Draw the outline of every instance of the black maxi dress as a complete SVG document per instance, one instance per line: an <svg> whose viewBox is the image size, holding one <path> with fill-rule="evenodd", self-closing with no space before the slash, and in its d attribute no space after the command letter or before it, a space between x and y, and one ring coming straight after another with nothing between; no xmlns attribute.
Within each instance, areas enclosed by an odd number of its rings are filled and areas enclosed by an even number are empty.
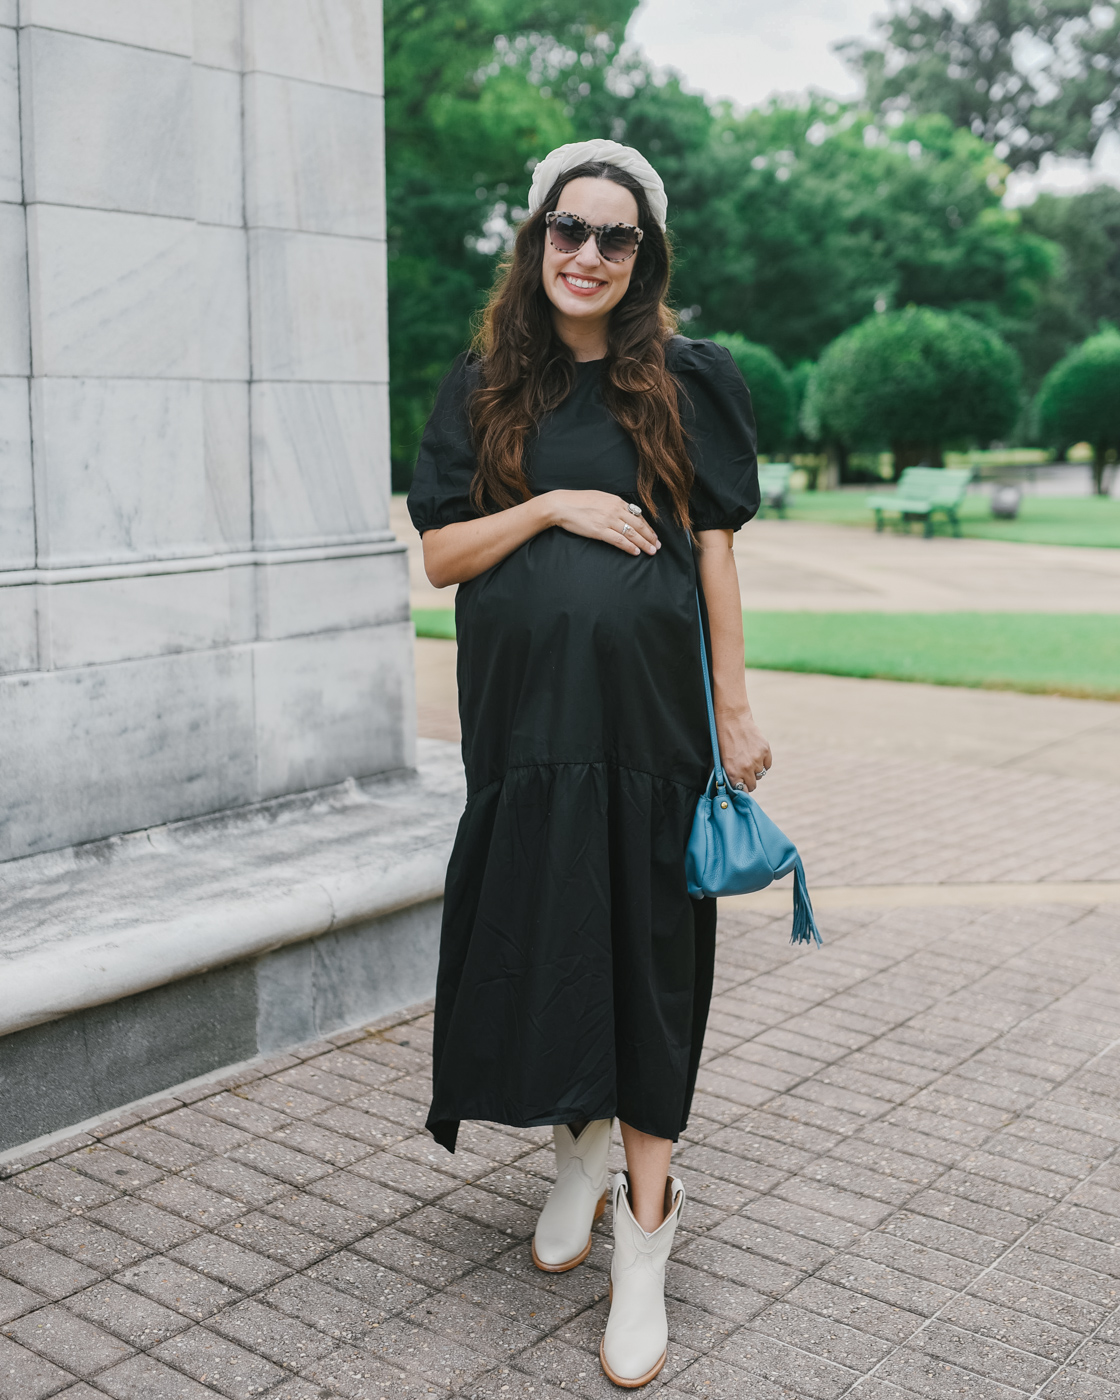
<svg viewBox="0 0 1120 1400"><path fill-rule="evenodd" d="M687 838L712 762L702 678L695 563L687 534L659 498L659 553L635 557L608 544L551 527L457 590L459 704L468 794L447 874L435 1013L433 1094L427 1127L452 1152L461 1120L484 1120L524 1127L617 1116L641 1131L675 1141L687 1122L712 990L716 901L689 899L683 863ZM710 342L674 337L667 349L696 476L690 502L694 529L738 529L759 507L754 423L748 390L728 351ZM576 364L573 390L526 446L526 471L534 495L557 489L600 489L636 502L636 450L601 400L602 360ZM463 356L445 379L424 435L408 506L419 532L476 517L468 492L475 466L465 408L478 368Z"/></svg>

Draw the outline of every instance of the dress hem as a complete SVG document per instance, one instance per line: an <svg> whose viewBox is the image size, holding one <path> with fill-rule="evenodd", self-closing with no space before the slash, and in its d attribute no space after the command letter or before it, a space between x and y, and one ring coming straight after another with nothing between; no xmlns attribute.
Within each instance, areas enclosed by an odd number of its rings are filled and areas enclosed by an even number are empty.
<svg viewBox="0 0 1120 1400"><path fill-rule="evenodd" d="M709 774L697 785L690 781L672 777L611 758L601 756L596 758L566 759L509 764L502 774L476 787L468 783L468 800L480 796L503 783L511 774L549 769L576 767L600 767L638 774L651 779L667 783L688 793L695 795L698 802L706 788Z"/></svg>
<svg viewBox="0 0 1120 1400"><path fill-rule="evenodd" d="M489 1123L520 1129L553 1126L557 1124L584 1121L598 1121L605 1118L622 1120L617 1108L596 1107L592 1109L560 1114L538 1116L528 1120L506 1118L487 1113L481 1113L458 1119L428 1119L425 1126L436 1141L454 1155L460 1125L463 1121ZM677 1133L665 1133L664 1125L644 1126L627 1118L627 1124L648 1135L676 1143L687 1127L687 1114Z"/></svg>

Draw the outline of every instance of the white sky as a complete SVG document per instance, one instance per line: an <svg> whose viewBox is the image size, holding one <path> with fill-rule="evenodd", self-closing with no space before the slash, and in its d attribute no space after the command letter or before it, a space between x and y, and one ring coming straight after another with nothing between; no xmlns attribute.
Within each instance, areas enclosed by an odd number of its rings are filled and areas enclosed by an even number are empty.
<svg viewBox="0 0 1120 1400"><path fill-rule="evenodd" d="M775 94L801 92L811 86L841 98L857 96L857 83L830 45L850 37L871 37L873 20L887 11L885 0L736 0L644 0L630 24L627 37L641 46L655 65L677 69L690 89L750 107ZM1067 194L1105 180L1120 186L1120 139L1104 140L1092 168L1084 162L1045 159L1038 175L1013 177L1009 182L1008 203L1027 203L1041 190Z"/></svg>
<svg viewBox="0 0 1120 1400"><path fill-rule="evenodd" d="M857 86L848 70L830 48L831 43L855 36L870 36L872 18L887 9L882 0L707 0L645 0L631 22L627 36L642 47L655 64L680 70L691 88L747 106L761 102L773 93L796 92L815 86L838 96L855 96Z"/></svg>

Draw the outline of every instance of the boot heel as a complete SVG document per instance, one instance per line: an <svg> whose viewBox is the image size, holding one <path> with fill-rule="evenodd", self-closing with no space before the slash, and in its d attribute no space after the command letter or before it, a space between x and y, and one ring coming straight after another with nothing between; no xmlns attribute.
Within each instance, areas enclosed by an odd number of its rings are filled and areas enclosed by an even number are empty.
<svg viewBox="0 0 1120 1400"><path fill-rule="evenodd" d="M605 1206L608 1192L604 1191L595 1209L593 1220L598 1221L605 1214Z"/></svg>
<svg viewBox="0 0 1120 1400"><path fill-rule="evenodd" d="M586 1260L591 1251L593 1241L591 1236L589 1235L586 1245L579 1254L568 1260L557 1264L547 1263L541 1260L537 1252L535 1241L531 1245L531 1254L534 1265L543 1272L550 1273L563 1273L573 1269Z"/></svg>

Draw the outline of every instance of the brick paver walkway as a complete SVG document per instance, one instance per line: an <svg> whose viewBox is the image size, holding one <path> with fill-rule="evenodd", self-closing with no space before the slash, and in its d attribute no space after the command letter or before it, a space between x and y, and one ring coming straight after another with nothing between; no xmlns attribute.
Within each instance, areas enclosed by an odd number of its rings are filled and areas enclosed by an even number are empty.
<svg viewBox="0 0 1120 1400"><path fill-rule="evenodd" d="M1059 777L1045 772L1003 771L962 764L881 755L862 763L850 753L803 749L784 753L764 785L765 810L783 829L794 833L813 883L823 885L1120 880L1120 787L1114 782Z"/></svg>
<svg viewBox="0 0 1120 1400"><path fill-rule="evenodd" d="M1118 1400L1120 1388L1120 981L1114 912L1047 906L986 912L960 908L829 914L826 949L808 952L787 946L788 919L725 912L708 1050L692 1124L675 1160L691 1194L669 1272L671 1360L653 1390L666 1397L811 1397ZM467 1125L454 1158L424 1135L430 1015L424 1008L395 1025L336 1037L224 1081L197 1087L0 1169L0 1397L144 1400L445 1396L548 1400L618 1394L599 1372L610 1235L601 1228L587 1264L564 1276L534 1270L527 1246L551 1171L547 1132Z"/></svg>

